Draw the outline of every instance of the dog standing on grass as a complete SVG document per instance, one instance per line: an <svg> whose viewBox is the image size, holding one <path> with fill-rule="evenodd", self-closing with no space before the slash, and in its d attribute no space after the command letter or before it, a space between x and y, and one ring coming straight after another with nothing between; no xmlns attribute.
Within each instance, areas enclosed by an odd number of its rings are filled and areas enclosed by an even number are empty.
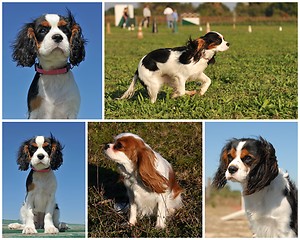
<svg viewBox="0 0 300 240"><path fill-rule="evenodd" d="M128 89L119 99L128 99L132 97L135 91L134 88L138 78L147 90L151 103L155 103L157 99L157 96L162 86L166 84L170 86L174 89L173 98L185 95L195 95L197 91L189 91L185 90L185 85L187 81L191 81L200 80L202 84L199 94L204 95L211 83L211 79L203 73L208 65L215 62L214 56L220 51L225 51L229 49L229 44L220 33L214 32L209 32L206 35L194 40L189 40L186 46L171 48L158 49L149 53L141 59L132 81Z"/></svg>

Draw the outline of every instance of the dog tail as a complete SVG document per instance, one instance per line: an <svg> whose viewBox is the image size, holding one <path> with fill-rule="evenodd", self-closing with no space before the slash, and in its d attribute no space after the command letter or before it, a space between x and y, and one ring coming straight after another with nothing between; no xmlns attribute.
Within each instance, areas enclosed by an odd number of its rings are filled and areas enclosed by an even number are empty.
<svg viewBox="0 0 300 240"><path fill-rule="evenodd" d="M135 92L135 89L134 89L137 82L139 78L138 75L138 70L136 70L135 74L129 87L127 91L119 98L116 99L128 99L132 98Z"/></svg>

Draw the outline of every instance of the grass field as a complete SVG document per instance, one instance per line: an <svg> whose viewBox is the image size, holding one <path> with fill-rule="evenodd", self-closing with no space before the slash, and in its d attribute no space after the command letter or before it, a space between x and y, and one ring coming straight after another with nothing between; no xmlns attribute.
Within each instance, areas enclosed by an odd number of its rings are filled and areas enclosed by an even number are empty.
<svg viewBox="0 0 300 240"><path fill-rule="evenodd" d="M140 83L137 84L136 93L132 99L119 101L114 99L123 94L127 89L136 70L139 61L145 54L154 49L166 47L174 47L184 45L189 36L196 38L205 34L204 32L199 32L199 28L190 26L184 27L179 27L179 33L173 34L165 26L158 26L158 34L153 34L150 29L144 30L144 39L137 39L137 31L130 31L118 28L111 28L111 34L105 34L105 119L112 119L293 119L297 118L297 111L298 101L297 96L298 82L298 72L297 23L291 23L283 26L283 31L279 33L279 25L262 25L252 26L253 32L248 34L248 26L238 26L235 30L229 25L212 26L212 30L221 32L231 45L228 51L220 53L216 56L216 64L208 67L205 72L212 80L212 84L204 96L197 95L192 97L186 96L175 99L171 98L172 90L166 87L162 89L155 104L151 104L146 92ZM186 85L187 90L199 89L201 83L191 82Z"/></svg>
<svg viewBox="0 0 300 240"><path fill-rule="evenodd" d="M118 237L202 237L202 123L140 123L136 122L128 123L89 123L88 134L89 154L88 183L89 187L88 194L88 232L89 237L97 238ZM171 163L175 171L177 179L180 185L184 189L183 198L183 207L168 219L167 224L167 228L162 230L155 229L155 219L147 217L138 220L137 226L131 227L128 224L128 215L119 213L114 210L114 203L127 201L126 191L118 173L116 164L104 156L103 151L105 144L113 141L113 136L123 132L130 132L135 133L142 137L152 148L158 152Z"/></svg>
<svg viewBox="0 0 300 240"><path fill-rule="evenodd" d="M64 232L60 232L57 234L45 234L43 229L39 229L37 234L31 235L24 235L21 230L14 230L8 229L8 224L17 222L19 221L13 220L3 220L2 223L2 238L85 238L85 225L81 224L68 224L69 229L68 230Z"/></svg>

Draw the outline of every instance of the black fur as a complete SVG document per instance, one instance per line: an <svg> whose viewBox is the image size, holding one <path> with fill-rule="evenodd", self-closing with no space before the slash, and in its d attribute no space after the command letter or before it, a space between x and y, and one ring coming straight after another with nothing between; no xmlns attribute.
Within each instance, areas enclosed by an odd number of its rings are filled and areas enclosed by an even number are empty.
<svg viewBox="0 0 300 240"><path fill-rule="evenodd" d="M291 215L291 219L290 226L293 231L298 235L298 214L297 216L298 210L298 191L294 183L288 177L289 187L289 188L286 187L283 194L286 196L289 203L291 207L292 211Z"/></svg>
<svg viewBox="0 0 300 240"><path fill-rule="evenodd" d="M29 115L28 117L30 118L30 112L32 111L31 106L30 104L32 100L36 98L38 96L39 90L38 84L40 76L40 73L36 72L36 73L32 82L29 89L27 97L27 103Z"/></svg>
<svg viewBox="0 0 300 240"><path fill-rule="evenodd" d="M51 168L52 170L56 170L62 165L63 161L63 156L62 151L64 147L63 147L59 141L55 139L53 135L51 134L50 138L51 146L52 147L51 150L50 159L51 157Z"/></svg>
<svg viewBox="0 0 300 240"><path fill-rule="evenodd" d="M158 62L160 63L164 63L168 60L171 53L171 49L165 48L163 49L158 49L153 51L146 55L144 59L142 60L142 64L148 69L151 71L154 71L159 70L156 63Z"/></svg>
<svg viewBox="0 0 300 240"><path fill-rule="evenodd" d="M17 62L17 66L28 67L30 67L34 65L36 57L37 57L37 48L36 43L34 39L28 36L28 29L34 29L35 25L35 22L31 23L26 23L23 27L19 32L15 41L12 45L13 50L12 57L15 62Z"/></svg>
<svg viewBox="0 0 300 240"><path fill-rule="evenodd" d="M256 160L256 163L252 165L248 176L247 183L248 183L247 188L245 191L245 194L248 195L252 194L261 190L266 186L270 185L271 181L275 179L278 175L278 168L277 159L275 154L275 150L272 144L268 142L261 137L257 141L255 140L250 142L249 145L250 145L247 149L251 148L251 144L255 145L254 146L252 151L257 151L259 152L252 155L262 157Z"/></svg>
<svg viewBox="0 0 300 240"><path fill-rule="evenodd" d="M84 45L86 44L87 40L83 38L82 30L78 23L76 23L75 19L70 10L66 10L68 11L68 18L67 18L70 25L70 29L72 29L76 28L78 30L72 35L70 45L71 43L71 50L69 59L71 64L75 66L78 66L80 62L82 62L85 58L85 49Z"/></svg>

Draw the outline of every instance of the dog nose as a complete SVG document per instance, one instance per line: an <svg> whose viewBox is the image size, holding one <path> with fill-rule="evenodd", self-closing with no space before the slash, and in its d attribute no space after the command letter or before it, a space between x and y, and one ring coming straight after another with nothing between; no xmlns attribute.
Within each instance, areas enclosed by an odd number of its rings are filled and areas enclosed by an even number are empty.
<svg viewBox="0 0 300 240"><path fill-rule="evenodd" d="M228 46L229 48L230 44L229 41L228 43L227 41L226 46Z"/></svg>
<svg viewBox="0 0 300 240"><path fill-rule="evenodd" d="M109 144L106 144L104 148L104 150L106 150L110 148Z"/></svg>
<svg viewBox="0 0 300 240"><path fill-rule="evenodd" d="M44 154L38 154L37 156L39 160L42 160L44 158Z"/></svg>
<svg viewBox="0 0 300 240"><path fill-rule="evenodd" d="M233 174L238 171L238 168L234 166L230 166L228 169L229 173L232 174Z"/></svg>
<svg viewBox="0 0 300 240"><path fill-rule="evenodd" d="M60 43L63 39L63 38L60 34L56 34L52 36L52 39L55 41L53 42Z"/></svg>

